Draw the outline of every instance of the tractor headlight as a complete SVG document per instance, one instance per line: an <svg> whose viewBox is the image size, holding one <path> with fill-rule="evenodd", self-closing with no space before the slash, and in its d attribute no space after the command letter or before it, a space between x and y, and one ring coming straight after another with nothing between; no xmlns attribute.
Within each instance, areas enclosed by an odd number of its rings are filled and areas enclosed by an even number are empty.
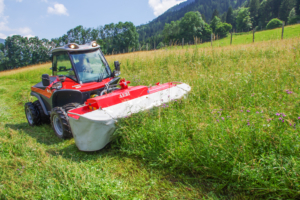
<svg viewBox="0 0 300 200"><path fill-rule="evenodd" d="M78 49L79 47L77 44L73 43L72 44L68 44L68 47L72 49Z"/></svg>
<svg viewBox="0 0 300 200"><path fill-rule="evenodd" d="M62 88L62 82L57 82L53 84L51 88L52 89L57 89L58 90Z"/></svg>
<svg viewBox="0 0 300 200"><path fill-rule="evenodd" d="M95 43L94 41L92 44L92 47L96 47L97 45L96 41Z"/></svg>

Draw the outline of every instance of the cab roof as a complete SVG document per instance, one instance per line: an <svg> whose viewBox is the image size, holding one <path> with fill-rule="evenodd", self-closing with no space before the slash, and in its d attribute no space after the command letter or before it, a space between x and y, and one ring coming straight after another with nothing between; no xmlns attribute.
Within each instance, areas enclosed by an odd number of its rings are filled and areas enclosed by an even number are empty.
<svg viewBox="0 0 300 200"><path fill-rule="evenodd" d="M81 45L79 45L75 43L71 43L67 44L64 46L55 48L51 50L51 52L52 54L58 52L77 52L91 50L95 50L100 48L100 46L94 41L92 42Z"/></svg>

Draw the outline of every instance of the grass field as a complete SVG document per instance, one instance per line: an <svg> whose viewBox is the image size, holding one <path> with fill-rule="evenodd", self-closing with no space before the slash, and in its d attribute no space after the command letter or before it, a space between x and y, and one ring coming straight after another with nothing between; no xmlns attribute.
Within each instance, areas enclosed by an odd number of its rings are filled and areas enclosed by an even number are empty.
<svg viewBox="0 0 300 200"><path fill-rule="evenodd" d="M27 125L23 108L24 103L35 99L30 96L30 86L40 81L41 73L50 73L49 65L21 71L13 71L0 74L0 189L1 199L181 199L256 199L260 198L283 199L294 199L300 197L299 173L300 169L300 109L299 89L300 67L300 39L296 37L290 39L259 42L253 44L208 48L177 48L147 52L141 52L107 57L111 67L114 60L120 60L122 76L131 81L133 85L152 85L158 82L181 81L192 85L192 91L187 99L173 102L166 106L134 115L118 123L117 139L102 151L91 153L78 152L73 139L62 141L56 138L49 124L32 128Z"/></svg>

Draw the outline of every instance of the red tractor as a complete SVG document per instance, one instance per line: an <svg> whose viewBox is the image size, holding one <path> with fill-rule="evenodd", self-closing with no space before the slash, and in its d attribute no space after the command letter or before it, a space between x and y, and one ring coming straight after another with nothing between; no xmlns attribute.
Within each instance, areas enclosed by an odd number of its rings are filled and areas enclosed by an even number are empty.
<svg viewBox="0 0 300 200"><path fill-rule="evenodd" d="M94 151L103 148L111 139L111 135L116 130L115 122L119 119L127 116L168 102L172 99L178 99L188 93L191 89L188 85L181 83L174 83L158 84L153 87L140 86L132 87L128 87L129 81L120 80L120 65L118 61L115 62L115 70L112 72L104 56L96 42L92 42L84 45L80 45L73 43L52 50L52 76L45 74L42 75L42 81L31 88L31 95L36 97L38 100L34 102L29 102L25 104L25 113L30 126L40 125L44 123L51 123L56 135L60 138L64 139L74 136L78 148L83 151Z"/></svg>

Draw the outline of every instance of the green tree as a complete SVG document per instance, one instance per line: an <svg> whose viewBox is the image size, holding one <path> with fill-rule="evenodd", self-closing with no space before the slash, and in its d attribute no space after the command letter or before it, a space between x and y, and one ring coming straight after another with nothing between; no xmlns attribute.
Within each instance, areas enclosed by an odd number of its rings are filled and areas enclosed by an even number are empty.
<svg viewBox="0 0 300 200"><path fill-rule="evenodd" d="M296 17L296 11L294 7L290 12L288 18L288 24L292 24L292 20Z"/></svg>
<svg viewBox="0 0 300 200"><path fill-rule="evenodd" d="M210 24L211 30L212 28L213 33L215 33L216 29L219 24L222 24L221 19L220 21L220 17L219 19L216 15L212 20Z"/></svg>
<svg viewBox="0 0 300 200"><path fill-rule="evenodd" d="M269 21L271 22L268 23L266 27L267 29L271 29L278 28L282 26L282 21L278 20L280 19L275 18Z"/></svg>
<svg viewBox="0 0 300 200"><path fill-rule="evenodd" d="M227 13L226 19L226 23L231 24L233 24L234 20L233 11L232 7L229 7Z"/></svg>
<svg viewBox="0 0 300 200"><path fill-rule="evenodd" d="M237 29L240 31L246 31L252 28L252 24L250 16L250 12L249 12L248 8L241 8L238 13L237 18Z"/></svg>
<svg viewBox="0 0 300 200"><path fill-rule="evenodd" d="M226 37L229 32L232 28L232 25L230 24L225 23L222 23L218 24L216 28L215 33L216 34L220 37L223 38L221 37Z"/></svg>
<svg viewBox="0 0 300 200"><path fill-rule="evenodd" d="M300 0L296 0L296 5L295 9L296 11L296 15L299 15L300 17Z"/></svg>
<svg viewBox="0 0 300 200"><path fill-rule="evenodd" d="M219 13L217 9L216 8L213 12L211 19L212 21L216 15L217 18L218 16L219 18Z"/></svg>
<svg viewBox="0 0 300 200"><path fill-rule="evenodd" d="M201 38L204 25L205 25L205 23L202 18L200 13L198 12L187 12L181 20L179 24L181 35L181 37L185 38L186 41L194 41L195 36L196 37Z"/></svg>
<svg viewBox="0 0 300 200"><path fill-rule="evenodd" d="M259 0L250 0L249 8L250 16L252 20L254 26L256 26L258 23L258 16L260 4Z"/></svg>
<svg viewBox="0 0 300 200"><path fill-rule="evenodd" d="M172 21L170 24L166 23L163 31L163 35L166 43L167 41L167 44L170 40L174 41L181 38L179 38L180 34L180 22L179 20L177 21Z"/></svg>
<svg viewBox="0 0 300 200"><path fill-rule="evenodd" d="M294 1L296 0L284 0L281 5L280 8L279 12L279 16L282 21L286 22L288 21L288 17L290 12L294 7L296 2Z"/></svg>

